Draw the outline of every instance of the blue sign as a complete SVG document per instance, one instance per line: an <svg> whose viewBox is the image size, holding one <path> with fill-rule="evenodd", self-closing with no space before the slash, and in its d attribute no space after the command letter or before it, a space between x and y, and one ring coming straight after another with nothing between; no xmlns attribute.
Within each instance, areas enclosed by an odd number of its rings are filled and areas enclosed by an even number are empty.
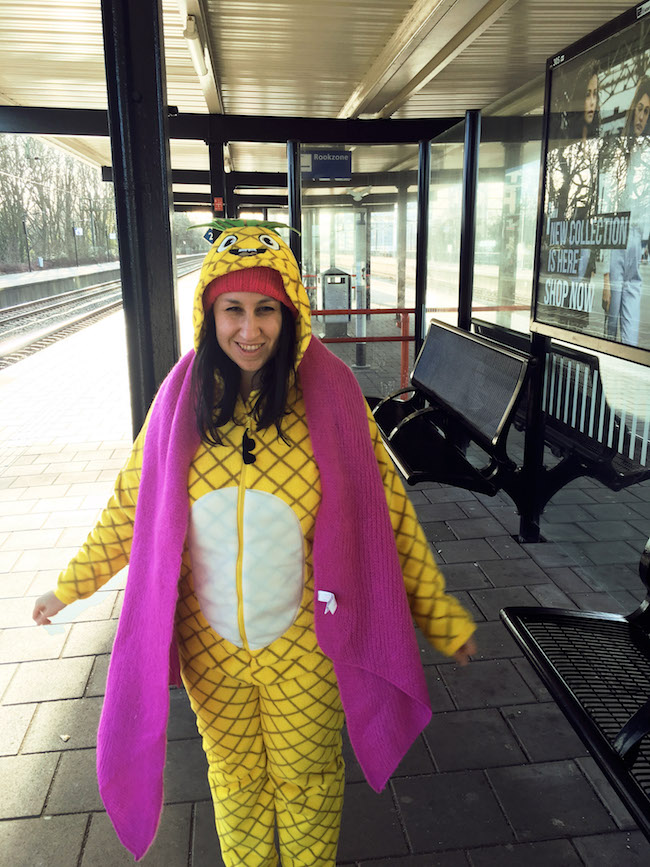
<svg viewBox="0 0 650 867"><path fill-rule="evenodd" d="M312 151L302 151L301 156L301 176L314 180L327 180L350 181L352 170L352 151L318 150Z"/></svg>
<svg viewBox="0 0 650 867"><path fill-rule="evenodd" d="M213 244L215 239L216 235L215 229L209 228L206 232L203 237L209 244Z"/></svg>

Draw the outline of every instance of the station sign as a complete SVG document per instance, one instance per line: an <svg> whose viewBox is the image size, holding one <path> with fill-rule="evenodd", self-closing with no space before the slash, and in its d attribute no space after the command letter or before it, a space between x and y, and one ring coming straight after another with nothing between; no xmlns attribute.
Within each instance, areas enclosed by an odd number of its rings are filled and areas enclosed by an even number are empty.
<svg viewBox="0 0 650 867"><path fill-rule="evenodd" d="M301 151L301 173L303 178L321 181L350 181L352 170L352 152L343 150L321 150Z"/></svg>

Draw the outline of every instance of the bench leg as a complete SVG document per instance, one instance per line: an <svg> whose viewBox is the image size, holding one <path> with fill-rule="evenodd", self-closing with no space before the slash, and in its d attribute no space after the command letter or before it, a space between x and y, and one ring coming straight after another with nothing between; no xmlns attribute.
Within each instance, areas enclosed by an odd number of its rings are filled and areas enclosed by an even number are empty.
<svg viewBox="0 0 650 867"><path fill-rule="evenodd" d="M628 765L632 766L636 760L641 740L650 732L650 699L648 699L630 718L620 731L613 744L614 748Z"/></svg>
<svg viewBox="0 0 650 867"><path fill-rule="evenodd" d="M522 468L520 493L518 505L520 516L520 542L537 542L541 541L540 526L540 517L546 502L542 495L542 485L544 474L544 419L542 411L543 378L545 361L550 345L550 339L534 333L531 339L531 352L535 362L531 365L528 383L526 427L524 446L524 463Z"/></svg>
<svg viewBox="0 0 650 867"><path fill-rule="evenodd" d="M534 508L534 503L531 508L525 509L520 514L518 541L525 543L535 543L543 540L540 529L540 511Z"/></svg>

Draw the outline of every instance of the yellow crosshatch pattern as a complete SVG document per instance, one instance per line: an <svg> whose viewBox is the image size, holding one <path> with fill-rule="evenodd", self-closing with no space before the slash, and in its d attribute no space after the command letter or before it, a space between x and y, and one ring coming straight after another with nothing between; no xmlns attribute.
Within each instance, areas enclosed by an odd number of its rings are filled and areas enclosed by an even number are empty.
<svg viewBox="0 0 650 867"><path fill-rule="evenodd" d="M323 659L318 668L295 679L283 679L268 685L253 685L245 675L235 680L214 667L199 678L195 671L186 669L184 676L209 764L209 781L213 797L215 817L224 863L229 867L244 864L254 867L275 867L278 863L274 842L274 829L276 820L284 865L311 863L328 867L335 864L344 785L344 765L341 754L341 729L344 721L338 688L330 660ZM308 851L311 860L302 860Z"/></svg>
<svg viewBox="0 0 650 867"><path fill-rule="evenodd" d="M235 420L220 428L223 446L215 447L202 443L194 457L188 479L190 503L213 490L238 486L243 466L242 441L244 430L248 430L254 441L255 462L246 467L246 488L265 492L278 497L291 507L300 522L303 536L305 561L303 598L296 620L287 632L268 646L256 651L239 648L214 632L203 615L193 588L189 550L184 551L176 624L183 669L198 667L197 675L201 675L206 666L218 665L230 677L239 677L248 670L253 681L268 683L278 678L293 678L313 669L322 655L317 644L313 628L313 583L312 550L315 521L320 499L320 486L317 468L313 458L302 398L298 398L283 421L283 430L290 442L285 442L277 436L275 426L258 432L249 416L256 398L255 392L246 405L239 399L235 413Z"/></svg>
<svg viewBox="0 0 650 867"><path fill-rule="evenodd" d="M128 564L133 536L133 529L142 462L142 454L146 429L146 422L134 444L127 462L117 477L113 494L95 526L77 555L59 577L56 592L57 597L66 605L78 599L89 597Z"/></svg>
<svg viewBox="0 0 650 867"><path fill-rule="evenodd" d="M471 631L467 614L454 597L444 593L444 581L433 560L431 550L402 484L386 452L369 410L369 423L375 452L382 475L411 610L417 623L434 646L445 654L454 650ZM57 596L66 603L91 595L127 563L131 545L145 431L144 427L135 443L131 454L116 483L114 494L83 547L58 579ZM313 611L313 599L307 587L311 587L311 545L313 541L313 524L320 496L301 399L286 418L286 432L298 448L299 460L289 465L284 444L276 439L274 427L268 431L251 431L256 443L256 462L247 468L263 489L282 497L295 511L305 535L306 588L299 618L307 607ZM210 482L221 480L228 484L236 484L241 466L241 442L244 426L232 424L225 429L224 446L209 448L202 444L197 451L188 478L191 502L208 491ZM198 615L198 600L193 595L187 550L183 559L179 605L190 604L192 610L178 611L177 623ZM194 642L201 629L190 619L193 627L186 632L187 640ZM198 647L191 643L188 655L195 655ZM215 647L213 636L206 646ZM290 476L292 485L285 484Z"/></svg>

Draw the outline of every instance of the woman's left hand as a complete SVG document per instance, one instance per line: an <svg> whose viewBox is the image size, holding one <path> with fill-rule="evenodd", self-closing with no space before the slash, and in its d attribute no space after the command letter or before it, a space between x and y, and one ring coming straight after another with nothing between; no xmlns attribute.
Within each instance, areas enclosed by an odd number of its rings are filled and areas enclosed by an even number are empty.
<svg viewBox="0 0 650 867"><path fill-rule="evenodd" d="M36 600L32 616L33 619L37 625L51 625L51 620L50 618L54 616L66 606L66 603L61 602L56 596L53 590L41 596Z"/></svg>
<svg viewBox="0 0 650 867"><path fill-rule="evenodd" d="M460 647L454 654L454 658L458 664L462 666L467 665L470 660L470 657L477 653L477 646L473 638L469 638L467 642Z"/></svg>

